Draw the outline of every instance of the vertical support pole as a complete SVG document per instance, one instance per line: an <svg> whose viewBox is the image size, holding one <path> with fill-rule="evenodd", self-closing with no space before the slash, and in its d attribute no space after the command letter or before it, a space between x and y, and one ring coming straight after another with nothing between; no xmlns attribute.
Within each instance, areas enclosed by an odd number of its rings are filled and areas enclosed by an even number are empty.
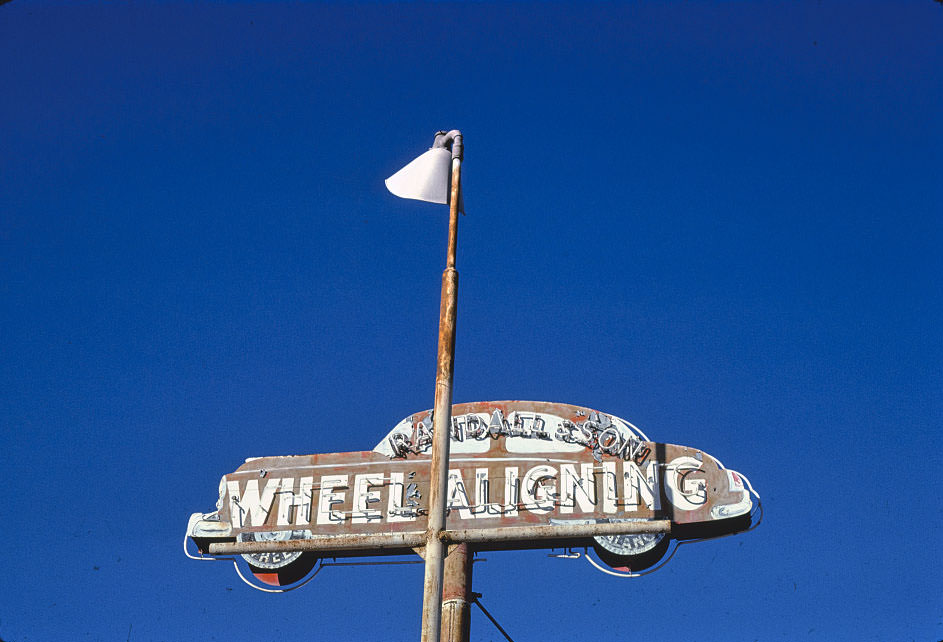
<svg viewBox="0 0 943 642"><path fill-rule="evenodd" d="M437 369L433 420L429 512L425 550L425 566L421 642L439 642L441 626L441 609L445 546L440 537L446 522L448 470L451 422L452 387L454 368L454 351L457 310L457 296L458 274L455 268L457 240L458 210L460 195L461 140L459 136L453 143L447 264L442 280L438 343Z"/></svg>
<svg viewBox="0 0 943 642"><path fill-rule="evenodd" d="M470 633L470 605L472 581L473 552L469 551L467 542L451 547L445 560L444 571L442 609L442 624L440 642L468 642Z"/></svg>

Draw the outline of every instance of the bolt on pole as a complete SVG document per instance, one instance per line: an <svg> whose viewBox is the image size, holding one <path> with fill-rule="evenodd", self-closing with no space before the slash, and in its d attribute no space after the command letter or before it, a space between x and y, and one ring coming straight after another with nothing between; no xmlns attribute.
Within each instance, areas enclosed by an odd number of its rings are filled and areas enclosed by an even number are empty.
<svg viewBox="0 0 943 642"><path fill-rule="evenodd" d="M454 354L457 300L458 273L455 269L462 146L461 134L456 133L452 141L451 179L449 207L449 231L446 267L442 279L438 342L438 350L433 425L433 439L431 459L430 496L428 525L426 534L424 587L421 638L422 642L439 642L442 614L442 590L445 546L440 537L446 522L446 502L451 424L452 388L454 368Z"/></svg>

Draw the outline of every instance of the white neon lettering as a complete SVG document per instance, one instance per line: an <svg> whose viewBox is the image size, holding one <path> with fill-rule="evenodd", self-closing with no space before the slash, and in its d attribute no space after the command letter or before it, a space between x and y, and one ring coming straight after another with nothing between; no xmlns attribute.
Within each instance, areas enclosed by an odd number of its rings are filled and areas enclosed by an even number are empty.
<svg viewBox="0 0 943 642"><path fill-rule="evenodd" d="M581 512L593 512L595 508L595 480L592 463L581 464L581 473L578 477L574 464L562 464L560 468L561 472L561 481L563 493L563 498L560 508L560 512L565 514L572 513L577 503Z"/></svg>
<svg viewBox="0 0 943 642"><path fill-rule="evenodd" d="M317 524L333 524L335 525L343 523L343 518L336 515L333 506L344 503L346 493L342 492L336 492L335 488L347 488L348 474L341 475L321 476L317 515Z"/></svg>
<svg viewBox="0 0 943 642"><path fill-rule="evenodd" d="M505 467L505 473L504 496L504 505L502 509L503 514L507 516L516 516L518 513L518 504L520 501L519 490L518 467Z"/></svg>
<svg viewBox="0 0 943 642"><path fill-rule="evenodd" d="M688 511L698 509L707 502L706 482L702 479L691 478L691 473L699 470L702 465L701 461L689 456L683 456L675 459L666 466L665 478L666 482L666 495L674 506L679 509Z"/></svg>
<svg viewBox="0 0 943 642"><path fill-rule="evenodd" d="M607 513L615 513L617 504L616 466L614 462L605 462L603 465L603 511Z"/></svg>
<svg viewBox="0 0 943 642"><path fill-rule="evenodd" d="M473 512L477 518L485 518L498 517L500 513L499 507L490 502L490 493L489 468L478 468L475 473L476 483L475 498L476 504L476 508Z"/></svg>
<svg viewBox="0 0 943 642"><path fill-rule="evenodd" d="M623 467L623 489L625 510L630 513L640 509L640 501L645 503L650 509L657 510L661 508L655 462L650 462L646 467L644 475L638 465L633 462L624 462Z"/></svg>
<svg viewBox="0 0 943 642"><path fill-rule="evenodd" d="M556 485L544 483L548 480L556 478L557 472L554 467L547 465L537 465L526 472L521 484L520 493L524 507L528 510L534 512L549 512L553 510L556 493Z"/></svg>
<svg viewBox="0 0 943 642"><path fill-rule="evenodd" d="M281 488L278 492L279 500L279 507L277 521L278 526L285 526L293 524L307 524L310 518L311 495L313 483L313 477L305 477L300 479L300 488L298 492L294 491L295 478L282 478Z"/></svg>
<svg viewBox="0 0 943 642"><path fill-rule="evenodd" d="M493 467L515 458L468 459L466 466L481 466L449 470L446 502L454 518L464 520L500 517L516 517L524 510L543 515L548 513L614 515L618 513L641 514L662 509L662 493L676 510L693 511L709 504L704 462L686 454L664 464L651 460L641 464L631 460L594 462L538 459L522 476L518 466ZM234 528L279 527L283 529L296 526L354 524L412 522L423 516L425 481L406 480L406 473L364 469L361 474L332 474L321 476L319 490L315 491L314 477L263 477L239 480L223 479L221 499L230 509L229 520ZM516 415L517 427L536 433L543 428L526 416ZM608 447L616 440L611 430L602 445ZM580 436L580 427L574 424L574 436ZM465 439L472 438L466 424Z"/></svg>
<svg viewBox="0 0 943 642"><path fill-rule="evenodd" d="M266 520L274 502L276 491L281 484L281 478L271 478L267 482L260 495L258 479L251 479L247 481L244 493L240 496L238 481L228 481L227 486L230 503L230 521L234 527L260 526L264 524Z"/></svg>
<svg viewBox="0 0 943 642"><path fill-rule="evenodd" d="M415 512L405 510L403 505L405 492L404 473L390 473L390 481L388 501L387 521L394 522L414 521L417 518Z"/></svg>
<svg viewBox="0 0 943 642"><path fill-rule="evenodd" d="M381 510L369 508L370 504L380 504L380 491L371 489L383 484L383 476L380 472L356 475L354 485L354 511L352 519L352 523L366 523L373 520L381 520Z"/></svg>
<svg viewBox="0 0 943 642"><path fill-rule="evenodd" d="M295 524L306 525L310 523L312 519L312 506L314 494L314 478L310 476L300 478L300 489L301 501L297 506L297 510L295 516Z"/></svg>
<svg viewBox="0 0 943 642"><path fill-rule="evenodd" d="M449 509L457 509L459 514L459 519L473 519L473 515L470 509L470 502L464 481L462 477L461 471L454 471L450 470L449 475L447 495Z"/></svg>

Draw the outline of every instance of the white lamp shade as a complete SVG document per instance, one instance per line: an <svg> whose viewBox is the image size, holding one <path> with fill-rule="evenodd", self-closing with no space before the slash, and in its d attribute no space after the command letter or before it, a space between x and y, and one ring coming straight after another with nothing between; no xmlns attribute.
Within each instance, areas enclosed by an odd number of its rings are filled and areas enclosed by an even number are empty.
<svg viewBox="0 0 943 642"><path fill-rule="evenodd" d="M399 197L443 204L447 204L449 200L450 187L449 180L451 164L451 151L442 147L430 149L412 161L385 181L386 186L390 192Z"/></svg>

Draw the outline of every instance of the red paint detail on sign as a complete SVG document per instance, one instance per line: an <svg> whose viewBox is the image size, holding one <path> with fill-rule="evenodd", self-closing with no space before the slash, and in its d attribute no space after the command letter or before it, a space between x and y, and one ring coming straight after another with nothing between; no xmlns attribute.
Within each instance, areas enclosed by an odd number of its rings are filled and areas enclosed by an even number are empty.
<svg viewBox="0 0 943 642"><path fill-rule="evenodd" d="M278 573L255 573L254 571L253 575L260 581L266 584L273 586L281 586Z"/></svg>

